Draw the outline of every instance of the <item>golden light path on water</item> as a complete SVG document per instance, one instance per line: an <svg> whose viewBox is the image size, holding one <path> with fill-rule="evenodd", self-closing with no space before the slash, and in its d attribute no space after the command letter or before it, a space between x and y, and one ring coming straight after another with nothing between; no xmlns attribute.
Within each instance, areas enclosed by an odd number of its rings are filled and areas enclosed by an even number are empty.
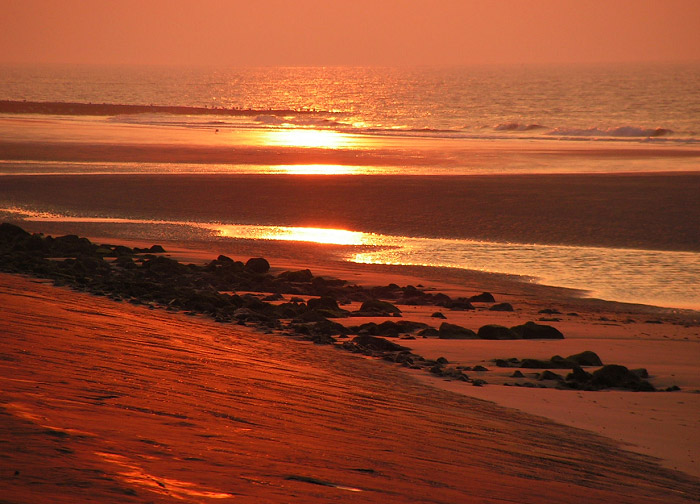
<svg viewBox="0 0 700 504"><path fill-rule="evenodd" d="M259 135L261 143L271 146L318 148L336 149L343 148L352 148L357 142L355 137L332 130L324 130L300 128L278 129L277 130L261 131Z"/></svg>
<svg viewBox="0 0 700 504"><path fill-rule="evenodd" d="M397 236L340 229L292 226L249 225L99 217L75 217L12 207L0 209L0 217L3 213L27 221L72 222L95 225L94 234L99 237L103 225L120 225L120 236L131 239L165 239L174 241L231 239L303 242L347 247L347 252L341 252L342 259L354 263L447 267L518 276L525 280L547 285L581 290L590 296L610 300L679 308L700 309L700 252L688 252L476 241L472 240Z"/></svg>

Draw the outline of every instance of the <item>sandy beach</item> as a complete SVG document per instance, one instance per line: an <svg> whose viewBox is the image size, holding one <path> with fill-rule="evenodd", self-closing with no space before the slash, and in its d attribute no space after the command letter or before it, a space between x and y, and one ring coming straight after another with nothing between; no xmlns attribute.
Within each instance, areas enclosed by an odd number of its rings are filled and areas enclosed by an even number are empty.
<svg viewBox="0 0 700 504"><path fill-rule="evenodd" d="M0 274L0 291L3 331L1 364L4 458L8 474L1 485L7 502L70 502L93 499L102 502L228 502L329 502L690 502L700 491L697 444L700 379L696 370L700 331L692 313L574 298L568 292L475 273L320 262L313 267L314 274L348 279L361 285L416 284L452 295L479 293L489 284L496 299L515 305L515 313L490 312L484 304L469 312L445 311L448 321L477 329L481 324L536 320L543 306L572 314L555 323L567 337L557 341L398 340L427 358L445 357L452 365L484 365L489 371L475 372L487 382L482 388L324 346L189 315L120 302L55 287L39 280ZM496 369L489 359L511 357L545 357L594 350L607 363L647 367L656 387L681 386L678 392L580 391L503 386L513 369ZM170 258L205 263L213 251L184 249L168 243ZM431 307L401 306L404 320L434 322ZM301 265L269 256L275 272ZM526 381L536 382L525 369Z"/></svg>

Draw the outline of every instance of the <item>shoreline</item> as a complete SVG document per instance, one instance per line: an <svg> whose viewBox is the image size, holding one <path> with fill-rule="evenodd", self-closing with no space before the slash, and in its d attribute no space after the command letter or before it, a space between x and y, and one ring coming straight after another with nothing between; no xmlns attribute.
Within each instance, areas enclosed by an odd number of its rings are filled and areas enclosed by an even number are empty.
<svg viewBox="0 0 700 504"><path fill-rule="evenodd" d="M381 285L395 281L405 284L425 285L428 292L440 291L452 295L471 295L490 288L499 301L510 301L516 307L514 313L495 313L478 304L476 311L443 311L449 322L476 329L479 325L494 323L508 325L544 317L539 313L544 307L566 313L576 310L576 317L563 315L553 324L565 333L566 339L560 342L524 341L450 341L430 339L398 340L401 344L430 359L445 357L451 366L487 366L488 372L468 373L471 378L487 379L484 387L476 387L448 378L436 378L424 373L418 378L433 387L496 402L500 405L547 417L561 423L604 434L634 451L658 457L665 466L700 476L700 463L695 459L700 423L689 420L700 410L700 382L697 377L696 357L700 357L700 323L697 312L680 313L673 310L571 297L567 290L517 283L503 277L499 280L489 275L419 268L366 267L346 263L328 262L298 264L293 259L270 257L274 271L312 267L314 274L346 279L361 285ZM555 354L566 355L583 350L597 351L606 363L613 362L632 367L639 366L648 367L654 381L663 386L681 384L681 392L580 392L538 388L536 378L528 378L535 388L504 387L512 370L495 369L490 359L516 357L546 358ZM173 248L168 243L166 256L185 262L206 263L216 253L211 248L195 250ZM402 306L404 319L434 325L433 307ZM397 319L372 317L368 319L337 320L344 324ZM669 354L669 343L676 349ZM655 412L647 418L648 411Z"/></svg>
<svg viewBox="0 0 700 504"><path fill-rule="evenodd" d="M11 275L0 274L0 309L10 324L2 343L3 406L0 418L6 448L20 443L24 448L6 453L8 466L16 474L3 484L6 499L24 502L44 498L66 503L90 497L105 502L142 502L145 497L160 502L217 498L220 502L285 502L292 494L310 503L339 499L345 502L499 502L506 499L531 504L555 501L574 504L589 499L627 503L692 502L700 481L659 467L649 458L623 452L605 438L426 386L386 365L314 345L218 324L209 320L119 303Z"/></svg>

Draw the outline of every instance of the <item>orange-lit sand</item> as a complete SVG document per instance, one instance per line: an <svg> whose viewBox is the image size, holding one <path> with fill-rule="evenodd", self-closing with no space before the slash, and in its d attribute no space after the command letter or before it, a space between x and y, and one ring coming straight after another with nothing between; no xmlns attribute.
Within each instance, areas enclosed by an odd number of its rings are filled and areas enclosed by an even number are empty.
<svg viewBox="0 0 700 504"><path fill-rule="evenodd" d="M433 387L452 385L438 380L420 380L392 365L274 335L257 334L244 328L80 294L16 276L0 275L2 414L2 496L7 502L72 502L92 500L103 502L555 502L683 502L699 495L699 480L659 467L654 459L622 451L618 444L601 436ZM342 265L319 265L318 273L334 273L361 282L397 280L392 269L349 269ZM511 392L542 393L540 414L556 417L561 394L576 402L577 392L507 389ZM483 396L509 404L496 386L485 386ZM693 404L690 392L655 395ZM630 415L622 402L613 405L621 418ZM604 433L593 416L585 428ZM429 354L432 350L415 342L415 350ZM692 370L683 376L681 385L692 382ZM458 355L462 342L455 342L450 354ZM533 309L532 301L522 300L526 310ZM669 432L668 444L676 442L675 433ZM527 356L538 352L535 341ZM597 348L605 360L614 358ZM421 278L406 276L403 283ZM674 423L663 425L673 432Z"/></svg>

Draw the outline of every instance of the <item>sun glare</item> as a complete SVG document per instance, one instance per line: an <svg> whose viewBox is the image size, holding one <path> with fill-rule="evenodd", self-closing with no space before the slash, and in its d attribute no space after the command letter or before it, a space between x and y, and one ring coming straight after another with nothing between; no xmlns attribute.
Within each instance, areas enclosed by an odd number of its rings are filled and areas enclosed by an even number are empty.
<svg viewBox="0 0 700 504"><path fill-rule="evenodd" d="M351 175L368 172L368 168L357 166L334 165L314 164L310 164L306 165L281 165L270 168L276 173L279 173L295 175Z"/></svg>
<svg viewBox="0 0 700 504"><path fill-rule="evenodd" d="M303 129L289 129L285 130L277 130L266 132L266 143L269 145L293 147L318 148L335 149L350 146L351 140L349 136L333 131L325 130Z"/></svg>
<svg viewBox="0 0 700 504"><path fill-rule="evenodd" d="M357 232L347 230L309 227L258 226L232 225L219 225L214 228L219 236L232 238L287 241L309 242L323 244L346 245L374 245L373 235L367 233Z"/></svg>

